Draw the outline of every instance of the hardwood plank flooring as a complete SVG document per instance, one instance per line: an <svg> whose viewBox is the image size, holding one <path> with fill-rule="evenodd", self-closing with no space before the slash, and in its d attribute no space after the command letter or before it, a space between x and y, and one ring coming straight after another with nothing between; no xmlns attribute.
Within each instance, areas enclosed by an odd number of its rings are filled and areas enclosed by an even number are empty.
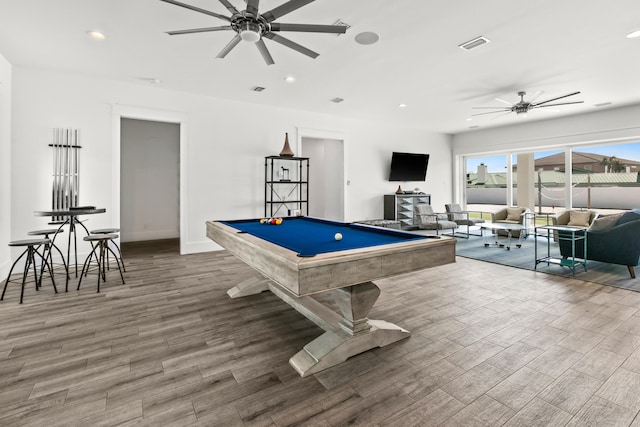
<svg viewBox="0 0 640 427"><path fill-rule="evenodd" d="M227 289L258 274L225 251L179 256L176 240L123 244L126 284L120 284L117 270L111 269L100 293L96 293L96 275L87 277L78 292L76 279L71 280L68 293L55 294L47 280L37 293L31 284L25 291L25 304L18 304L19 286L12 282L0 306L0 425L65 425L289 426L298 425L329 426L359 425L374 426L566 426L640 426L640 293L568 278L460 258L457 263L378 281L382 293L370 316L395 323L413 332L409 339L353 357L343 364L302 379L287 362L289 358L323 331L268 292L239 299L227 298Z"/></svg>

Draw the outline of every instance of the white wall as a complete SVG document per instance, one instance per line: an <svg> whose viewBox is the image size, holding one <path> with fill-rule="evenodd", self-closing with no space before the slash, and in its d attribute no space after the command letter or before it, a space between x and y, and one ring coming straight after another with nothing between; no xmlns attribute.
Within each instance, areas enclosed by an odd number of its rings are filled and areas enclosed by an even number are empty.
<svg viewBox="0 0 640 427"><path fill-rule="evenodd" d="M427 183L417 183L426 192L431 193L437 209L442 209L451 199L451 161L450 136L418 130L405 129L375 122L358 121L288 109L281 109L165 90L160 88L67 74L14 67L13 154L14 193L11 200L12 224L13 233L20 234L42 226L43 219L31 216L33 211L49 206L51 156L48 145L53 127L71 127L80 129L82 146L81 185L80 204L89 204L107 208L107 214L91 216L91 228L118 226L113 209L113 196L118 190L113 188L114 151L112 129L112 112L114 104L174 112L187 117L188 129L185 160L187 167L183 173L188 186L181 196L186 198L185 229L186 253L219 248L205 237L205 220L263 216L264 182L264 156L276 154L280 151L285 131L294 136L296 127L339 131L345 135L345 179L351 182L346 195L345 217L346 221L382 217L383 194L395 192L396 186L386 180L392 151L427 152L432 154Z"/></svg>
<svg viewBox="0 0 640 427"><path fill-rule="evenodd" d="M11 231L11 163L11 128L12 78L12 68L10 63L0 54L0 281L4 280L12 261L9 248L7 245L9 241L14 240Z"/></svg>
<svg viewBox="0 0 640 427"><path fill-rule="evenodd" d="M175 123L166 123L143 120L121 119L121 156L120 237L123 242L174 238L179 238L179 181L180 125Z"/></svg>

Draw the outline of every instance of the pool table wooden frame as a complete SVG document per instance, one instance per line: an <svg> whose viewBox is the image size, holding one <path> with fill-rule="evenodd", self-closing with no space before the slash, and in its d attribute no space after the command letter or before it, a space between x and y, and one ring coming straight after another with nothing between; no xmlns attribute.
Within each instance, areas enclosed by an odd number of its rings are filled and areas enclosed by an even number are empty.
<svg viewBox="0 0 640 427"><path fill-rule="evenodd" d="M301 257L295 252L236 229L218 221L207 221L207 236L266 277L244 281L226 292L233 299L269 290L326 331L290 359L290 363L302 377L307 376L342 362L352 356L370 349L387 345L409 336L409 331L389 322L368 319L367 315L377 300L381 290L371 281L383 278L455 262L455 238L443 237L436 239L415 239L404 242L319 254L312 257ZM321 292L331 292L341 312L337 313L309 296ZM377 232L377 227L358 226Z"/></svg>

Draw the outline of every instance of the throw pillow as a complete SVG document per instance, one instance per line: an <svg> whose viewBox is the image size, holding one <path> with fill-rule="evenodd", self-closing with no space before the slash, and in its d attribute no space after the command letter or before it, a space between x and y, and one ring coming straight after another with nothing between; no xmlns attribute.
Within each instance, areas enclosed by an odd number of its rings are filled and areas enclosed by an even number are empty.
<svg viewBox="0 0 640 427"><path fill-rule="evenodd" d="M519 222L521 218L521 215L523 212L522 208L507 208L507 216L506 220L509 221L514 221Z"/></svg>
<svg viewBox="0 0 640 427"><path fill-rule="evenodd" d="M596 219L591 225L587 231L604 231L613 228L617 223L621 216L621 214L612 214L614 215L601 216Z"/></svg>
<svg viewBox="0 0 640 427"><path fill-rule="evenodd" d="M569 214L570 214L570 218L568 224L570 226L574 226L589 227L589 222L591 215L591 211L577 211L571 210Z"/></svg>

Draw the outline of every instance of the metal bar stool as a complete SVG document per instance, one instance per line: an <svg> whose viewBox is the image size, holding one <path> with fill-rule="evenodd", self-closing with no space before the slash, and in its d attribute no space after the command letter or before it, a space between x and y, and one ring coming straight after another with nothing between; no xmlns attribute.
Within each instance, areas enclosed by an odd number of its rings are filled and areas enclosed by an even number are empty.
<svg viewBox="0 0 640 427"><path fill-rule="evenodd" d="M65 287L65 292L69 291L68 290L69 272L68 266L66 262L63 254L59 248L55 243L55 239L58 233L64 232L64 229L45 229L41 230L31 231L27 233L30 236L44 236L45 239L50 239L51 242L44 245L43 255L48 261L53 273L55 271L54 266L52 254L53 248L57 251L60 256L65 272L66 276ZM40 275L41 274L44 269L44 265L43 263ZM53 238L49 238L49 235L53 235Z"/></svg>
<svg viewBox="0 0 640 427"><path fill-rule="evenodd" d="M45 256L36 249L41 246L51 244L50 240L46 238L38 238L36 239L30 239L14 241L9 242L9 246L14 247L26 247L26 248L13 264L7 277L0 300L3 300L13 270L17 263L27 254L27 258L22 276L22 280L20 300L20 304L23 304L24 288L31 264L33 266L34 279L36 292L38 291L41 284L44 268L39 278L36 266L35 257L37 253L41 260L46 266L50 275L55 293L57 292L51 268Z"/></svg>
<svg viewBox="0 0 640 427"><path fill-rule="evenodd" d="M123 285L125 282L119 260L117 256L109 246L108 243L118 236L115 234L96 234L94 235L85 236L83 240L90 242L92 246L92 250L87 257L83 265L78 284L77 290L79 290L83 279L88 272L90 267L92 258L96 257L97 263L98 276L97 291L99 294L100 290L100 280L106 281L106 255L109 251L113 255L118 267Z"/></svg>
<svg viewBox="0 0 640 427"><path fill-rule="evenodd" d="M121 230L118 228L104 228L102 229L91 230L89 234L116 234ZM126 272L126 268L123 261L120 247L117 244L112 238L111 243L117 250L121 265L124 272ZM107 252L107 269L108 267L108 259L109 257Z"/></svg>

